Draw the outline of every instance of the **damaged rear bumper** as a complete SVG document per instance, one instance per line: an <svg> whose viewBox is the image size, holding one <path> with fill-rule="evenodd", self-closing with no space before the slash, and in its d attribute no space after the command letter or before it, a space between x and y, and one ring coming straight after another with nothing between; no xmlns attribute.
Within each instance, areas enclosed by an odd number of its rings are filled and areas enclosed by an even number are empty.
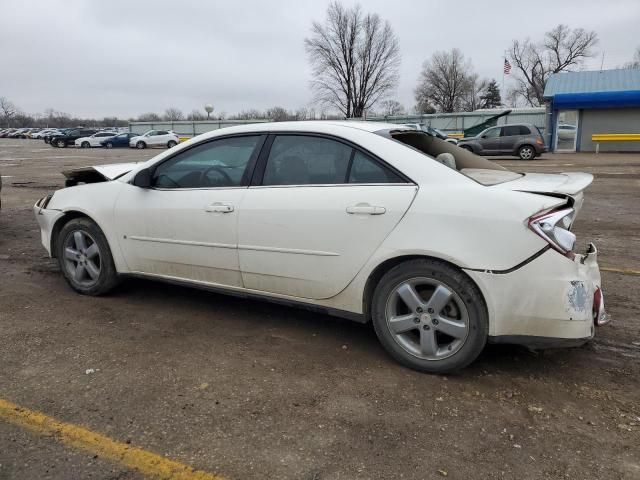
<svg viewBox="0 0 640 480"><path fill-rule="evenodd" d="M470 277L478 284L486 299L490 320L490 341L497 343L514 343L539 348L580 345L591 339L595 332L595 326L607 323L596 249L592 243L584 255L578 255L572 260L551 249L547 250L519 268L513 271L499 272L466 270Z"/></svg>

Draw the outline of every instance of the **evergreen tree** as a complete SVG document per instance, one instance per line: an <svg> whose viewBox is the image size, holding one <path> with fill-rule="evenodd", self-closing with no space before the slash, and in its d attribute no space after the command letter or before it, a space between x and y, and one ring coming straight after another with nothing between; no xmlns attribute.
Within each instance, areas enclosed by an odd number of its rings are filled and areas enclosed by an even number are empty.
<svg viewBox="0 0 640 480"><path fill-rule="evenodd" d="M495 79L493 79L488 84L484 93L481 97L482 104L482 108L497 108L501 106L502 102L500 90L498 85Z"/></svg>

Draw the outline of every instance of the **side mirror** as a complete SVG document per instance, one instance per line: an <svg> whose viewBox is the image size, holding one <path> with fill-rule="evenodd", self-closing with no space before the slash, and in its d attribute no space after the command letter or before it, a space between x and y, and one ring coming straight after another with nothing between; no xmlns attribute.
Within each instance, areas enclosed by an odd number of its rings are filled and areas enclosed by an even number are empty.
<svg viewBox="0 0 640 480"><path fill-rule="evenodd" d="M150 188L152 179L151 170L146 168L139 171L135 176L132 182L134 186L141 188Z"/></svg>

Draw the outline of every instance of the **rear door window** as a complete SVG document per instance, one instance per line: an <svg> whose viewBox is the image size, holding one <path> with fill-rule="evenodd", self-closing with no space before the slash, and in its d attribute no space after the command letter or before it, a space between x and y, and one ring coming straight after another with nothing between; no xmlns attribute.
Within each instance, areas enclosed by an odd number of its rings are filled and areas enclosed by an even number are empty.
<svg viewBox="0 0 640 480"><path fill-rule="evenodd" d="M522 135L520 126L516 125L509 125L511 126L507 126L503 127L503 132L502 136L506 137L509 136L513 136Z"/></svg>
<svg viewBox="0 0 640 480"><path fill-rule="evenodd" d="M405 183L405 181L392 171L383 165L361 152L356 151L353 158L349 176L349 183L357 184L380 183Z"/></svg>
<svg viewBox="0 0 640 480"><path fill-rule="evenodd" d="M331 139L302 135L279 135L273 141L265 169L263 180L263 185L283 185L344 184L353 148L349 146Z"/></svg>

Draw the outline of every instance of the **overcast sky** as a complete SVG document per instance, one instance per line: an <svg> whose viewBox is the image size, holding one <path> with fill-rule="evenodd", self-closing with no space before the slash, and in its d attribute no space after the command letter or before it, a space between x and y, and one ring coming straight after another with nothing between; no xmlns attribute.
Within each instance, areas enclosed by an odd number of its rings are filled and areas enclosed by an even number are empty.
<svg viewBox="0 0 640 480"><path fill-rule="evenodd" d="M95 117L110 116L129 117L174 106L187 113L211 101L217 112L235 113L250 108L264 109L276 105L291 109L310 105L312 95L309 89L310 70L304 48L304 38L309 35L312 20L322 20L329 0L227 0L223 1L107 0L0 0L0 96L8 97L23 110L32 114L51 108L80 116ZM629 60L639 42L640 0L578 0L523 2L507 1L363 0L359 2L365 11L376 12L391 24L399 40L402 57L399 85L394 97L409 109L414 104L413 93L422 63L437 50L460 48L481 76L502 80L502 57L512 38L538 38L558 23L596 30L599 36L598 57L589 62L590 68L599 69L603 50L605 68L614 68ZM343 0L348 6L356 1Z"/></svg>

